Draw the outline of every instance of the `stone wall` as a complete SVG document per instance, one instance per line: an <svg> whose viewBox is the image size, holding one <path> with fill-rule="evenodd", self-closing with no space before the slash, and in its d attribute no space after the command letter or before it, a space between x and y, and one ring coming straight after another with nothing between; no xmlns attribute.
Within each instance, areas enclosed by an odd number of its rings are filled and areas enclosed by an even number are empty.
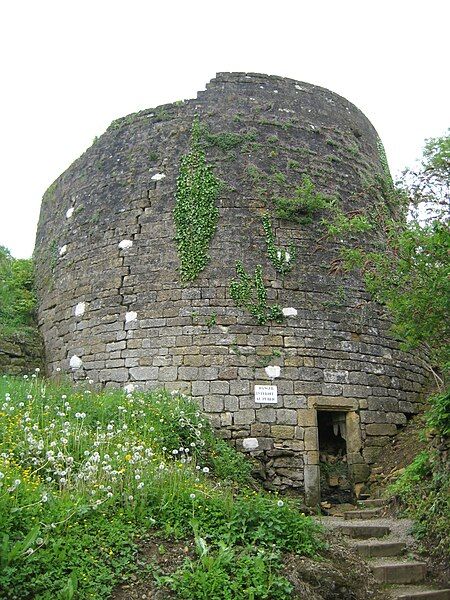
<svg viewBox="0 0 450 600"><path fill-rule="evenodd" d="M18 332L6 334L0 333L0 375L21 375L33 373L36 368L39 368L43 373L45 368L43 341L37 330L34 333L31 329L26 332Z"/></svg>
<svg viewBox="0 0 450 600"><path fill-rule="evenodd" d="M146 110L115 122L49 189L43 199L35 250L40 297L39 324L45 340L48 371L58 368L70 372L69 361L75 355L83 362L73 377L86 376L108 386L124 386L131 383L143 388L162 386L192 394L224 436L261 459L261 474L272 486L304 488L313 503L317 498L318 458L317 410L338 410L347 413L347 450L355 481L364 481L380 449L417 408L426 374L413 355L403 352L389 333L389 323L379 306L372 302L358 276L334 274L331 267L339 255L339 245L326 239L318 218L307 226L273 218L273 196L292 194L306 173L322 193L339 196L345 211L362 210L372 202L366 182L383 173L376 132L363 114L348 101L325 89L287 79L253 74L218 74L196 99ZM207 159L223 183L217 203L220 211L217 230L210 247L211 262L193 283L181 284L172 216L180 157L187 152L194 115L211 134L207 140ZM236 306L229 293L238 259L250 273L261 264L270 302L298 311L280 324L257 325L250 315ZM282 279L269 261L261 216L269 211L278 246L296 245L293 270ZM256 404L253 386L270 383L264 368L268 365L280 365L277 405ZM121 240L131 240L132 247L118 248Z"/></svg>

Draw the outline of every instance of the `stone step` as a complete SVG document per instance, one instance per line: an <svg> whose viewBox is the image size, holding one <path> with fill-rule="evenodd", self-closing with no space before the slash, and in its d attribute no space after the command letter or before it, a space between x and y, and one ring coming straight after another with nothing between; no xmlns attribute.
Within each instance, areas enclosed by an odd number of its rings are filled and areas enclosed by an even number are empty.
<svg viewBox="0 0 450 600"><path fill-rule="evenodd" d="M375 525L349 524L339 525L337 528L338 531L353 538L360 539L380 538L385 536L390 533L390 528L386 526Z"/></svg>
<svg viewBox="0 0 450 600"><path fill-rule="evenodd" d="M396 600L450 600L450 588L440 589L432 589L426 586L396 586L389 589L391 596Z"/></svg>
<svg viewBox="0 0 450 600"><path fill-rule="evenodd" d="M403 553L405 549L405 543L401 542L373 541L367 542L358 542L353 546L360 555L364 557L386 557L397 556Z"/></svg>
<svg viewBox="0 0 450 600"><path fill-rule="evenodd" d="M382 507L387 505L387 500L381 498L369 499L371 498L363 500L359 500L358 503L361 507L368 508L378 507Z"/></svg>
<svg viewBox="0 0 450 600"><path fill-rule="evenodd" d="M376 580L383 583L416 583L424 580L426 573L426 563L417 561L394 561L386 559L375 559L371 564L371 569Z"/></svg>
<svg viewBox="0 0 450 600"><path fill-rule="evenodd" d="M344 512L344 519L349 520L354 520L358 519L363 520L375 518L380 516L381 512L381 508L376 508L374 509L356 510Z"/></svg>

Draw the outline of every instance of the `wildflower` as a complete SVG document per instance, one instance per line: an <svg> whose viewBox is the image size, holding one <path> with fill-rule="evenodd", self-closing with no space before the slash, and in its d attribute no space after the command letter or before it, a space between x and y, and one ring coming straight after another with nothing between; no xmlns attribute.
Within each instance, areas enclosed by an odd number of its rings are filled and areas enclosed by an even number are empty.
<svg viewBox="0 0 450 600"><path fill-rule="evenodd" d="M137 487L137 489L142 489L144 486L144 482L140 482Z"/></svg>
<svg viewBox="0 0 450 600"><path fill-rule="evenodd" d="M190 494L190 499L193 499L191 500L195 499L196 495L193 493Z"/></svg>
<svg viewBox="0 0 450 600"><path fill-rule="evenodd" d="M280 507L284 506L284 502L282 500L278 500L277 502L277 506Z"/></svg>
<svg viewBox="0 0 450 600"><path fill-rule="evenodd" d="M203 467L202 471L204 472L202 473L209 473L209 471L210 471L208 467L204 466L206 467Z"/></svg>
<svg viewBox="0 0 450 600"><path fill-rule="evenodd" d="M38 368L35 368L35 372L38 373L40 372L40 368L36 367Z"/></svg>

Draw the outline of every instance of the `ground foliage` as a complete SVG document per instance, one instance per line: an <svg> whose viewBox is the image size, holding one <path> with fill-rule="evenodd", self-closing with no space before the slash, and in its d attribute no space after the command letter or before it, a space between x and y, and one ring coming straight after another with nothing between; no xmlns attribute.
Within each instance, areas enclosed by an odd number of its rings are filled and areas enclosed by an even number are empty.
<svg viewBox="0 0 450 600"><path fill-rule="evenodd" d="M0 544L0 597L10 600L28 598L45 599L56 598L103 599L108 597L115 585L132 577L135 570L138 540L153 530L170 539L202 538L208 547L208 554L219 579L226 577L229 590L248 576L256 588L241 598L267 598L262 591L266 583L271 590L280 589L270 597L283 599L289 584L277 571L279 552L288 550L303 555L313 556L324 544L318 527L291 502L249 487L251 463L216 437L194 402L179 393L160 392L127 394L122 391L97 392L90 384L75 386L41 380L36 374L28 378L1 378L0 383L0 521L2 525ZM207 597L210 581L205 579L205 566L200 557L173 578L173 588L182 597ZM230 570L223 555L235 557L239 568ZM261 551L255 555L255 545Z"/></svg>

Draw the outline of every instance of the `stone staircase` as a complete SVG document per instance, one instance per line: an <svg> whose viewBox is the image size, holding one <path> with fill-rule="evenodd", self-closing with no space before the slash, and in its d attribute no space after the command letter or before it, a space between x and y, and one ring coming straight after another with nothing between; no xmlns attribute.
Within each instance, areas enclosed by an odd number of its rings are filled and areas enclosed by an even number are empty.
<svg viewBox="0 0 450 600"><path fill-rule="evenodd" d="M411 528L411 521L404 519L387 518L383 517L383 510L386 504L386 500L365 498L359 501L356 509L343 511L342 516L324 517L321 522L328 528L339 532L349 537L349 542L353 547L369 564L375 579L386 586L386 597L395 600L450 600L450 587L440 589L424 583L427 571L426 563L408 557L408 547L412 542L409 532Z"/></svg>

